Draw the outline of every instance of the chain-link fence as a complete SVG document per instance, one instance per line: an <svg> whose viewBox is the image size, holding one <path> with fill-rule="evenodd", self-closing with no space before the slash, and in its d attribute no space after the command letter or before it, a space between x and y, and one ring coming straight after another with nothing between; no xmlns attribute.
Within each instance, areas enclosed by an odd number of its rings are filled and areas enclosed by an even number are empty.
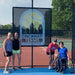
<svg viewBox="0 0 75 75"><path fill-rule="evenodd" d="M64 42L64 46L67 47L68 51L69 49L69 54L71 57L72 43L72 30L52 30L50 33L47 29L45 36L46 41L45 41L47 44L43 46L37 46L33 47L33 67L47 67L48 65L48 60L49 60L46 54L46 48L47 48L49 43L47 42L52 41L53 41L54 38L57 38L58 40L57 44L59 44L59 41L63 41ZM32 54L31 50L32 52L32 47L25 47L27 46L23 47L22 48L21 62L21 66L27 67L31 67L32 56L31 52ZM6 30L7 29L3 30L1 28L0 41L0 67L4 67L6 60L4 56L3 50L2 46L3 48L3 42L6 37L7 37L7 33L10 32L12 32L12 29ZM18 61L16 56L15 62L15 66L19 66L17 64ZM12 63L9 65L12 66ZM48 39L52 38L51 39L51 40Z"/></svg>

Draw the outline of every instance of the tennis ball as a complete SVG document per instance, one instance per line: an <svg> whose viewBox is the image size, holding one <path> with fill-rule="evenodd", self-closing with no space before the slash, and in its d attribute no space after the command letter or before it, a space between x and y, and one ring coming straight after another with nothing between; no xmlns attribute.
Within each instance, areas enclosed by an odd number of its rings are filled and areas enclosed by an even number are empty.
<svg viewBox="0 0 75 75"><path fill-rule="evenodd" d="M72 61L68 62L68 65L72 64L71 63L71 62Z"/></svg>
<svg viewBox="0 0 75 75"><path fill-rule="evenodd" d="M72 64L71 63L71 62L72 61L68 62L68 65ZM68 67L71 68L71 66Z"/></svg>

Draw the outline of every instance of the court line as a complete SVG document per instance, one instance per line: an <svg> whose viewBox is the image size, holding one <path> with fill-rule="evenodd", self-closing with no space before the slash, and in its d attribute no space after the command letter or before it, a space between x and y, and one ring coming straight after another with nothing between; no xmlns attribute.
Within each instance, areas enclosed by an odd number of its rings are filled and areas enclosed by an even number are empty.
<svg viewBox="0 0 75 75"><path fill-rule="evenodd" d="M40 47L43 48L44 52L46 52L47 47ZM57 56L57 54L53 54L56 56Z"/></svg>

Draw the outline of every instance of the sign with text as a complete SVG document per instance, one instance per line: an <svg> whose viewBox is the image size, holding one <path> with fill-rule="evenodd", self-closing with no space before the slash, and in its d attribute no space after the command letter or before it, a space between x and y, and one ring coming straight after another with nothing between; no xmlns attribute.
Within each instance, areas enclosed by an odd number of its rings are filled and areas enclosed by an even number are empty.
<svg viewBox="0 0 75 75"><path fill-rule="evenodd" d="M18 32L20 34L21 44L22 46L26 46L27 44L27 46L34 45L45 45L47 39L47 42L49 45L50 41L50 37L49 39L50 36L48 32L50 32L51 18L50 14L51 16L51 9L41 8L32 8L34 9L30 8L18 7L13 7L13 30L14 32ZM47 36L49 37L46 37Z"/></svg>

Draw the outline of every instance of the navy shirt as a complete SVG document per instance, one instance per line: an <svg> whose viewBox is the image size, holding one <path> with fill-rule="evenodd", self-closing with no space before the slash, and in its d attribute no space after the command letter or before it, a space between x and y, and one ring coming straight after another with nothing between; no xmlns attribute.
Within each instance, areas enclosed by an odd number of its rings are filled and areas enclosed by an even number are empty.
<svg viewBox="0 0 75 75"><path fill-rule="evenodd" d="M66 47L60 48L59 46L58 51L61 58L67 58L67 53L68 51Z"/></svg>

